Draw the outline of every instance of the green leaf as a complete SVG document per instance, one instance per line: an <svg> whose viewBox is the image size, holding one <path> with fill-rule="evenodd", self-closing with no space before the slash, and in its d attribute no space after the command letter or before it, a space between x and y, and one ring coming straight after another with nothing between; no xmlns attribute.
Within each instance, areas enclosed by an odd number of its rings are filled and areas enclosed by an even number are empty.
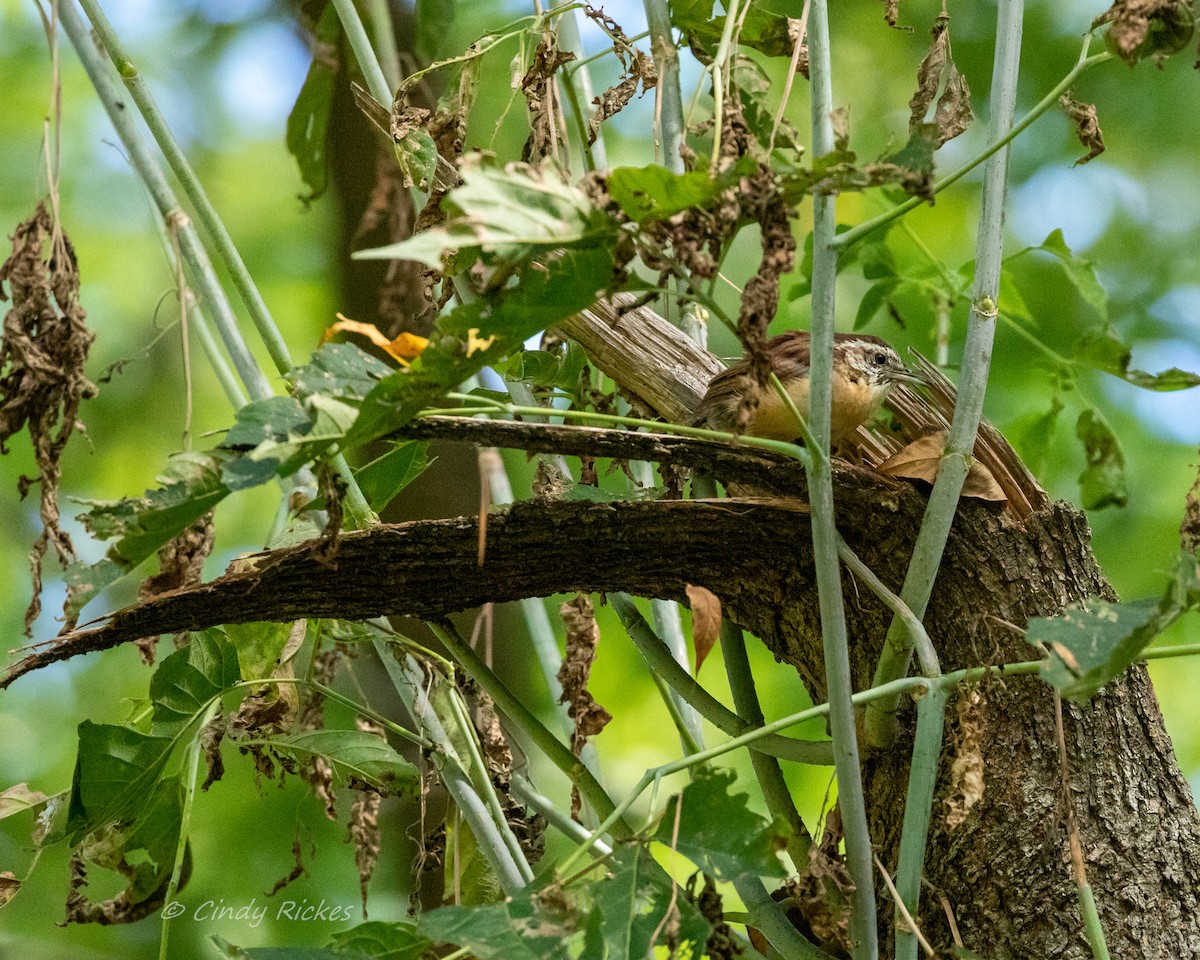
<svg viewBox="0 0 1200 960"><path fill-rule="evenodd" d="M601 247L590 249L567 249L543 265L533 265L519 272L516 284L495 293L491 299L457 307L439 320L440 333L407 370L397 372L379 383L365 400L358 418L346 441L360 444L395 429L486 365L497 364L535 334L594 303L598 294L613 282L612 250ZM473 352L469 345L473 335L477 347ZM489 345L478 349L479 341Z"/></svg>
<svg viewBox="0 0 1200 960"><path fill-rule="evenodd" d="M596 908L601 914L600 928L609 958L641 958L654 955L652 944L663 944L663 920L669 909L675 910L677 955L701 957L712 928L691 903L674 889L674 882L642 846L618 849L611 861L611 876L595 886L593 892Z"/></svg>
<svg viewBox="0 0 1200 960"><path fill-rule="evenodd" d="M587 362L587 355L577 343L569 341L564 351L523 350L513 355L507 364L497 368L507 380L513 380L537 387L556 388L572 394L578 392L580 376Z"/></svg>
<svg viewBox="0 0 1200 960"><path fill-rule="evenodd" d="M628 217L638 223L666 219L689 208L709 206L726 187L724 181L716 181L703 171L692 171L678 175L657 164L642 167L620 167L611 171L608 178L608 190L611 197Z"/></svg>
<svg viewBox="0 0 1200 960"><path fill-rule="evenodd" d="M690 46L704 54L706 63L715 53L725 25L725 15L713 16L714 0L670 0L669 11L672 24L683 32ZM788 56L792 54L794 44L788 33L787 17L777 15L763 3L751 1L738 38L739 42L769 56Z"/></svg>
<svg viewBox="0 0 1200 960"><path fill-rule="evenodd" d="M857 310L853 327L855 331L863 329L875 316L899 283L895 277L889 277L876 282L865 292Z"/></svg>
<svg viewBox="0 0 1200 960"><path fill-rule="evenodd" d="M415 33L413 50L427 63L431 63L439 58L445 42L451 33L456 16L456 0L415 0Z"/></svg>
<svg viewBox="0 0 1200 960"><path fill-rule="evenodd" d="M297 162L303 182L309 187L311 192L300 198L307 204L325 192L328 183L327 148L329 118L333 100L337 67L335 50L341 31L340 22L333 4L328 4L317 23L314 40L314 56L304 83L287 120L286 146Z"/></svg>
<svg viewBox="0 0 1200 960"><path fill-rule="evenodd" d="M79 742L67 823L71 845L77 844L84 835L112 822L133 820L144 807L164 768L174 743L172 738L146 735L124 726L100 725L85 720L78 727Z"/></svg>
<svg viewBox="0 0 1200 960"><path fill-rule="evenodd" d="M289 376L302 396L321 394L348 399L361 399L367 396L377 383L394 373L394 369L351 343L325 343L314 353L310 362L291 371Z"/></svg>
<svg viewBox="0 0 1200 960"><path fill-rule="evenodd" d="M1113 328L1107 326L1082 337L1077 348L1077 355L1080 360L1102 371L1113 375L1144 389L1167 392L1191 388L1200 385L1200 376L1174 367L1156 375L1130 368L1131 356L1131 347L1120 339Z"/></svg>
<svg viewBox="0 0 1200 960"><path fill-rule="evenodd" d="M1056 392L1053 398L1049 409L1043 412L1034 412L1018 419L1007 431L1024 462L1035 475L1040 473L1048 460L1055 434L1059 415L1065 407Z"/></svg>
<svg viewBox="0 0 1200 960"><path fill-rule="evenodd" d="M153 704L152 735L174 737L206 709L208 704L242 679L236 650L219 628L191 634L188 645L172 654L161 662L150 680L150 697Z"/></svg>
<svg viewBox="0 0 1200 960"><path fill-rule="evenodd" d="M1027 629L1027 640L1033 645L1044 644L1051 656L1042 666L1041 676L1067 697L1080 702L1088 701L1107 682L1121 673L1140 656L1148 644L1183 613L1200 607L1200 561L1195 554L1184 553L1179 556L1174 573L1162 596L1125 603L1113 603L1093 598L1081 606L1070 606L1060 617L1031 619Z"/></svg>
<svg viewBox="0 0 1200 960"><path fill-rule="evenodd" d="M343 783L353 780L363 781L388 795L413 793L419 784L419 774L416 768L397 753L384 738L359 730L324 729L260 741L241 741L261 744L278 753L292 756L305 761L318 756L327 761L336 779Z"/></svg>
<svg viewBox="0 0 1200 960"><path fill-rule="evenodd" d="M414 125L397 129L393 143L395 155L403 175L403 183L406 188L415 187L419 190L428 191L435 175L439 158L437 147L429 133L424 128Z"/></svg>
<svg viewBox="0 0 1200 960"><path fill-rule="evenodd" d="M708 874L720 880L731 881L747 874L784 877L788 874L777 854L785 847L789 835L782 821L769 822L748 808L746 793L730 794L737 776L731 771L722 769L701 769L682 793L682 808L679 813L678 836L674 843L675 821L675 803L669 802L655 837L659 842L672 846Z"/></svg>
<svg viewBox="0 0 1200 960"><path fill-rule="evenodd" d="M227 431L223 446L232 449L255 447L267 440L282 440L299 431L305 432L312 427L311 418L298 399L288 396L272 396L251 402L236 411L234 425Z"/></svg>
<svg viewBox="0 0 1200 960"><path fill-rule="evenodd" d="M443 901L466 906L494 903L503 899L503 892L496 876L480 848L473 833L465 824L461 817L447 816L445 820L446 840L446 851L453 851L454 863L444 871L443 888Z"/></svg>
<svg viewBox="0 0 1200 960"><path fill-rule="evenodd" d="M460 252L459 268L465 266L464 259L484 258L486 262L523 261L540 252L564 246L588 247L615 241L615 225L595 207L583 189L562 182L554 168L543 170L514 162L501 168L477 159L462 166L463 183L447 195L442 204L450 217L444 226L423 231L399 243L354 253L356 259L405 259L418 261L439 270L445 253Z"/></svg>
<svg viewBox="0 0 1200 960"><path fill-rule="evenodd" d="M87 847L90 858L94 859L97 847L104 847L111 860L100 865L117 870L128 878L126 897L130 904L140 903L152 896L168 882L174 865L182 821L184 786L178 776L158 780L134 823L124 829L111 827L90 840Z"/></svg>
<svg viewBox="0 0 1200 960"><path fill-rule="evenodd" d="M359 486L371 507L377 513L381 511L408 485L423 473L432 462L427 456L428 442L405 441L393 444L393 449L355 472L355 476Z"/></svg>
<svg viewBox="0 0 1200 960"><path fill-rule="evenodd" d="M116 539L103 560L91 565L72 563L66 573L70 592L66 615L73 616L100 591L132 570L166 543L218 504L231 491L221 480L221 472L231 455L219 450L206 453L180 453L169 458L163 473L158 479L162 486L141 496L112 501L78 500L91 508L77 518L98 539Z"/></svg>
<svg viewBox="0 0 1200 960"><path fill-rule="evenodd" d="M241 680L258 679L271 675L291 636L293 623L248 622L247 623L229 624L207 630L204 634L214 634L221 639L223 647L231 647L235 652Z"/></svg>
<svg viewBox="0 0 1200 960"><path fill-rule="evenodd" d="M352 953L380 960L420 960L431 945L430 941L418 934L416 924L410 921L383 922L379 921L369 921L331 935L330 946L341 956Z"/></svg>
<svg viewBox="0 0 1200 960"><path fill-rule="evenodd" d="M1087 466L1078 478L1081 490L1081 501L1085 509L1097 510L1112 506L1124 506L1129 502L1124 467L1124 457L1118 439L1096 409L1087 407L1079 416L1076 427L1077 436L1084 443L1087 460Z"/></svg>
<svg viewBox="0 0 1200 960"><path fill-rule="evenodd" d="M1061 229L1055 229L1036 249L1049 253L1058 258L1069 280L1079 293L1082 299L1098 313L1102 319L1107 320L1107 295L1096 276L1092 261L1075 255L1066 243Z"/></svg>
<svg viewBox="0 0 1200 960"><path fill-rule="evenodd" d="M368 955L357 951L344 952L331 948L323 948L296 946L276 947L241 947L231 943L216 935L212 935L209 939L221 952L223 956L236 960L365 960Z"/></svg>
<svg viewBox="0 0 1200 960"><path fill-rule="evenodd" d="M584 939L582 931L584 916L575 899L574 890L559 890L554 897L537 896L541 891L528 887L502 903L476 906L446 906L423 914L418 921L418 932L431 940L466 947L477 960L555 960L577 953Z"/></svg>

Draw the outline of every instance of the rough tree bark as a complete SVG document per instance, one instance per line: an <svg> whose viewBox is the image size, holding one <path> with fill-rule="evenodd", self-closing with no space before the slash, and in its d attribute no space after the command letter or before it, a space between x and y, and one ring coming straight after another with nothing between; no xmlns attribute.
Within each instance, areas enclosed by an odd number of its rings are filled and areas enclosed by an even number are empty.
<svg viewBox="0 0 1200 960"><path fill-rule="evenodd" d="M104 627L71 636L13 669L2 685L43 663L150 634L236 621L401 614L432 617L480 604L559 592L617 590L686 602L686 584L703 585L721 597L727 615L758 635L780 659L794 665L817 699L823 697L820 638L804 486L797 466L766 454L694 441L625 438L617 431L548 430L537 425L467 425L447 420L410 429L544 450L606 452L671 460L771 492L775 499L608 504L527 501L488 521L486 562L477 566L478 523L472 517L394 525L343 535L333 570L305 545L263 556L217 581L118 612ZM966 945L990 959L1088 956L1068 860L1052 694L1035 676L985 683L972 717L984 766L984 793L959 827L949 827L940 805L931 830L921 914L924 932L941 951L952 938L938 898L945 896ZM1113 957L1200 958L1200 818L1176 763L1145 669L1138 665L1113 682L1085 708L1066 710L1071 789L1079 817L1084 855ZM963 500L925 621L946 669L1031 659L1020 632L1029 617L1057 614L1069 602L1113 593L1090 552L1087 519L1067 502L1051 503L1021 520L995 505ZM836 475L837 524L848 543L891 589L899 588L924 508L922 492L864 469L843 468ZM865 781L873 838L884 864L894 869L908 771L907 737L894 750L868 757ZM866 687L891 613L845 577L856 689ZM940 804L950 794L950 769L962 724L949 722L938 795ZM890 940L893 913L882 901L880 915Z"/></svg>

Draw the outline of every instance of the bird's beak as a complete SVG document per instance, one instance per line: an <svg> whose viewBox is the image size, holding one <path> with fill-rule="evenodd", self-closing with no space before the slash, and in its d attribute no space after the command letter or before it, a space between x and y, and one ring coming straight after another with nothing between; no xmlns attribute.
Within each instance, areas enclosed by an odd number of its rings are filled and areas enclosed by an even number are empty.
<svg viewBox="0 0 1200 960"><path fill-rule="evenodd" d="M894 381L918 384L927 385L928 381L926 377L920 373L916 373L906 368L902 367L890 371L889 376Z"/></svg>

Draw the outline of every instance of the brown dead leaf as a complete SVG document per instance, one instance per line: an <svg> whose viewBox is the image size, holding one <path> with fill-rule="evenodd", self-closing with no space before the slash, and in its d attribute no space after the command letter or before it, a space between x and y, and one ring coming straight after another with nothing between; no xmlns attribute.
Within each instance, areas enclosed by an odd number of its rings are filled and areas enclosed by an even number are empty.
<svg viewBox="0 0 1200 960"><path fill-rule="evenodd" d="M1059 103L1073 124L1081 144L1090 151L1084 156L1075 161L1075 165L1083 165L1103 153L1105 149L1102 132L1099 124L1095 105L1076 101L1068 90L1060 99Z"/></svg>
<svg viewBox="0 0 1200 960"><path fill-rule="evenodd" d="M950 777L950 790L946 802L947 810L945 821L947 828L953 830L965 822L971 808L983 798L985 765L982 750L982 743L986 728L984 709L986 702L982 691L978 686L960 694L955 706L957 724L953 736L955 748Z"/></svg>
<svg viewBox="0 0 1200 960"><path fill-rule="evenodd" d="M375 345L387 353L407 368L411 359L418 357L429 344L429 339L411 333L405 332L393 339L387 337L374 324L355 321L338 312L338 321L327 328L322 334L321 343L327 342L338 332L355 333L366 337Z"/></svg>
<svg viewBox="0 0 1200 960"><path fill-rule="evenodd" d="M703 587L687 585L686 591L692 613L692 628L695 653L695 669L697 674L719 636L722 616L721 600L710 591Z"/></svg>
<svg viewBox="0 0 1200 960"><path fill-rule="evenodd" d="M949 17L944 9L935 21L931 33L933 39L929 51L918 69L917 89L910 101L910 134L916 132L922 124L939 88L943 91L937 102L934 120L938 133L938 147L965 131L973 118L970 106L970 90L965 78L954 63L950 44Z"/></svg>
<svg viewBox="0 0 1200 960"><path fill-rule="evenodd" d="M881 474L902 479L919 480L932 484L936 479L940 462L948 435L946 430L930 433L912 442L879 464L875 469ZM1006 502L1007 498L988 468L977 459L973 459L960 496L996 502Z"/></svg>
<svg viewBox="0 0 1200 960"><path fill-rule="evenodd" d="M0 873L0 908L5 905L19 892L21 885L21 881L10 871L4 871Z"/></svg>
<svg viewBox="0 0 1200 960"><path fill-rule="evenodd" d="M1187 0L1115 0L1112 6L1093 21L1092 29L1106 23L1111 24L1105 41L1111 50L1132 66L1145 57L1152 57L1161 64L1163 59L1180 50L1189 43L1194 29L1194 16Z"/></svg>
<svg viewBox="0 0 1200 960"><path fill-rule="evenodd" d="M27 637L41 610L42 562L51 545L64 568L76 558L69 534L60 528L58 496L61 457L68 440L80 425L77 414L82 401L96 396L97 388L83 373L93 336L79 301L80 276L73 245L59 224L55 223L44 204L39 204L33 216L16 228L12 235L12 254L0 267L0 300L11 300L12 305L5 315L0 350L0 453L6 453L5 442L24 427L29 432L39 476L20 476L17 485L22 498L34 484L40 484L40 514L43 530L28 554L34 592L24 617ZM73 630L77 617L69 617L62 631Z"/></svg>
<svg viewBox="0 0 1200 960"><path fill-rule="evenodd" d="M586 594L578 594L575 598L562 604L560 610L566 629L566 652L557 678L564 689L559 702L569 703L568 714L576 722L572 740L572 749L578 757L586 739L599 733L611 719L611 714L595 701L586 687L600 636L591 599Z"/></svg>

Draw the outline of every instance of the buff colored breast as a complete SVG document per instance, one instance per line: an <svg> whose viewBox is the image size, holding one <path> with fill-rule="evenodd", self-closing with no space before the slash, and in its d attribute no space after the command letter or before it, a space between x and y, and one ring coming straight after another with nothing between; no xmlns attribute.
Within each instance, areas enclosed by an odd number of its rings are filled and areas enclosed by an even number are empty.
<svg viewBox="0 0 1200 960"><path fill-rule="evenodd" d="M836 445L852 437L859 426L870 420L880 408L890 385L869 384L861 380L851 380L835 373L833 383L831 442ZM789 441L795 439L799 434L794 418L774 391L767 390L762 393L757 416L749 432L753 436ZM807 419L809 415L809 382L807 378L787 383L787 390L800 413Z"/></svg>

